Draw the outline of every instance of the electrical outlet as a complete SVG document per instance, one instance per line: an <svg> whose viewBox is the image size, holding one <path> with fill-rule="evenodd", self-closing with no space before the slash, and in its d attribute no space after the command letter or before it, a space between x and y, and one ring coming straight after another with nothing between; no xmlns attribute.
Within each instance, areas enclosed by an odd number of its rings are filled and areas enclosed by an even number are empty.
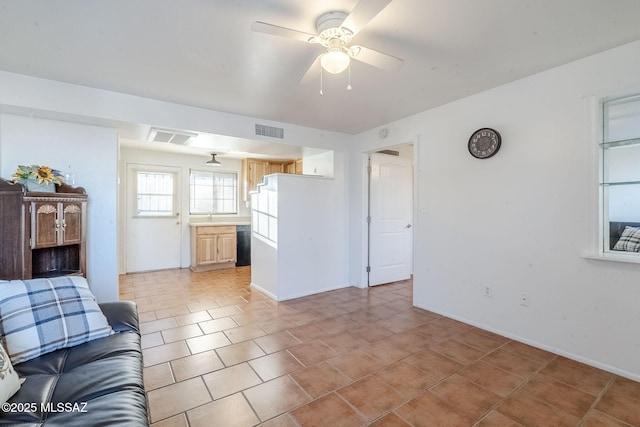
<svg viewBox="0 0 640 427"><path fill-rule="evenodd" d="M491 297L492 295L492 291L490 287L486 285L484 286L483 287L483 295L486 297Z"/></svg>
<svg viewBox="0 0 640 427"><path fill-rule="evenodd" d="M521 293L520 300L520 305L525 306L529 306L529 297L527 293Z"/></svg>

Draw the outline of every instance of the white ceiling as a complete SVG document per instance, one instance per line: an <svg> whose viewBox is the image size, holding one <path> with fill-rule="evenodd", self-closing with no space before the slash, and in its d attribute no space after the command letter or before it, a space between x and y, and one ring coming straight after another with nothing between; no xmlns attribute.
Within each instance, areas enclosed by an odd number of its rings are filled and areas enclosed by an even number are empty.
<svg viewBox="0 0 640 427"><path fill-rule="evenodd" d="M324 75L324 96L319 96L319 79L305 86L297 83L319 52L319 46L250 31L251 22L262 21L315 34L315 19L328 10L352 11L358 0L95 0L0 0L0 70L23 74L281 122L353 134L631 41L640 39L640 0L394 0L354 38L354 42L404 59L403 67L390 73L355 61L352 66L352 91L346 91L347 75Z"/></svg>

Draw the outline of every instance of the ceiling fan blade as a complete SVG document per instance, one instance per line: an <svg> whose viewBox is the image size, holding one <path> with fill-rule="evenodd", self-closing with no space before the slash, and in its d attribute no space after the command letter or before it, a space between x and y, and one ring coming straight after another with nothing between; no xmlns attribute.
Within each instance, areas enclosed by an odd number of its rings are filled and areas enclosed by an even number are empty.
<svg viewBox="0 0 640 427"><path fill-rule="evenodd" d="M266 23L258 21L252 23L251 28L252 31L264 33L279 36L304 42L315 43L317 42L317 36L303 32L288 28Z"/></svg>
<svg viewBox="0 0 640 427"><path fill-rule="evenodd" d="M378 51L361 46L351 46L351 50L355 52L353 58L357 60L387 71L391 71L399 69L404 64L404 60Z"/></svg>
<svg viewBox="0 0 640 427"><path fill-rule="evenodd" d="M352 11L347 17L341 25L341 28L345 28L352 32L355 35L370 21L389 4L392 0L360 0Z"/></svg>
<svg viewBox="0 0 640 427"><path fill-rule="evenodd" d="M320 68L320 59L322 55L319 55L307 70L299 82L301 85L310 83L314 80L319 76Z"/></svg>

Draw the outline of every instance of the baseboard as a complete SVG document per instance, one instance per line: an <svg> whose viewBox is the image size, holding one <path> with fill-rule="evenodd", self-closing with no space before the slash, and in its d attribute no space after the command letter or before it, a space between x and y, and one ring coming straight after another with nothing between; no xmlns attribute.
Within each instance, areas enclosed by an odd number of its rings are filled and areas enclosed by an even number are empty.
<svg viewBox="0 0 640 427"><path fill-rule="evenodd" d="M347 285L331 287L316 289L298 293L294 293L285 295L277 296L271 292L267 291L258 285L252 282L250 286L278 302L290 300L307 296L319 294L325 292L352 287L351 285Z"/></svg>
<svg viewBox="0 0 640 427"><path fill-rule="evenodd" d="M500 329L491 327L453 314L417 305L415 307L435 313L476 327L505 337L552 353L614 374L640 383L640 375L600 362L588 358L560 349L551 347L542 343L522 337Z"/></svg>

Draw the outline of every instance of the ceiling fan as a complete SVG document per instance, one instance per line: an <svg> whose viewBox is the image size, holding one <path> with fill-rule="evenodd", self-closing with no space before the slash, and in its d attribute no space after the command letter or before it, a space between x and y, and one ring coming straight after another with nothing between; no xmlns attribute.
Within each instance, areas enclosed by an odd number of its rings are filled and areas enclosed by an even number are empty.
<svg viewBox="0 0 640 427"><path fill-rule="evenodd" d="M349 68L351 58L384 70L394 70L400 68L404 61L399 58L359 45L351 45L352 38L371 20L389 4L392 0L360 0L351 12L331 11L323 14L316 20L317 35L258 21L254 22L250 27L253 31L280 36L312 44L318 44L326 50L318 56L300 80L300 84L305 84L316 78L320 70L319 63L323 70L333 74L338 74Z"/></svg>

